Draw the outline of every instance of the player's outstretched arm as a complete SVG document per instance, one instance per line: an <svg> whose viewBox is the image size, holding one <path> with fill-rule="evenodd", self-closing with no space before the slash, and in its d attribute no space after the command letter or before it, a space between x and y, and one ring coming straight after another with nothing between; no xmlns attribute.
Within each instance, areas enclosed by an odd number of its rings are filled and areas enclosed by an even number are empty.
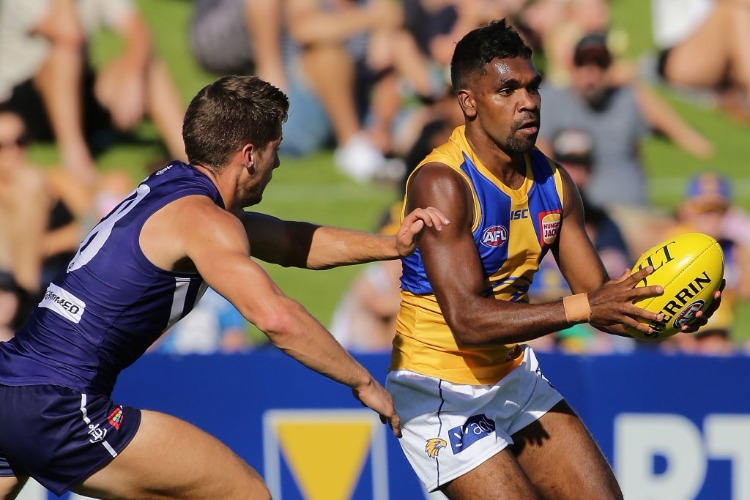
<svg viewBox="0 0 750 500"><path fill-rule="evenodd" d="M414 251L425 229L429 227L439 231L450 222L439 210L431 207L415 210L406 215L396 235L389 236L327 226L321 226L305 222L286 221L263 214L247 212L242 215L243 224L250 242L252 255L264 261L287 266L315 269L322 269L374 261L394 259L407 255Z"/></svg>
<svg viewBox="0 0 750 500"><path fill-rule="evenodd" d="M335 381L350 387L358 399L378 413L383 421L391 425L395 435L400 436L399 423L390 396L365 368L361 366L301 304L285 295L260 265L249 256L250 248L243 226L233 215L216 207L206 197L188 197L177 201L163 213L159 214L164 224L154 224L149 235L164 241L159 245L149 245L148 257L156 264L166 268L160 258L167 252L169 260L182 261L181 255L186 257L194 264L206 283L232 303L244 317L267 335L270 341L285 353L309 368Z"/></svg>

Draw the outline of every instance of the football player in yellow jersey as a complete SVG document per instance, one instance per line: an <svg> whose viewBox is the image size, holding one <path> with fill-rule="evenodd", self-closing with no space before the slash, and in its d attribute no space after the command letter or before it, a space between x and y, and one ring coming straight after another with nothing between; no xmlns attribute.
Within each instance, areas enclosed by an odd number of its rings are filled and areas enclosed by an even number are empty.
<svg viewBox="0 0 750 500"><path fill-rule="evenodd" d="M451 65L451 81L465 120L445 144L435 149L418 165L406 184L405 211L434 205L452 221L440 232L425 232L416 253L403 259L402 302L387 383L402 423L402 449L428 491L440 490L452 499L617 498L623 497L611 468L581 420L541 373L532 349L522 343L585 321L609 333L625 335L623 324L648 332L638 320L659 321L661 316L634 306L633 301L663 293L662 286L635 287L653 268L610 279L584 228L581 198L569 175L534 147L540 123L540 77L531 60L531 51L504 19L473 30L457 43ZM574 295L544 304L528 304L528 289L541 258L551 250ZM706 320L702 315L688 330L693 331Z"/></svg>

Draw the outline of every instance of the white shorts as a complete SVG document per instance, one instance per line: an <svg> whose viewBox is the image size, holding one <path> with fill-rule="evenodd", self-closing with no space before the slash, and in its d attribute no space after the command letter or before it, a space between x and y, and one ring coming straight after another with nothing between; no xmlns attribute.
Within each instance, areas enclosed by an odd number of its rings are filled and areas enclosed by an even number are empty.
<svg viewBox="0 0 750 500"><path fill-rule="evenodd" d="M512 435L537 420L563 399L561 395L542 374L533 350L525 345L523 363L494 385L478 385L454 384L441 379L404 370L399 370L389 373L386 380L386 387L391 394L401 421L403 436L399 441L407 458L427 490L433 492L446 483L470 471L513 443Z"/></svg>

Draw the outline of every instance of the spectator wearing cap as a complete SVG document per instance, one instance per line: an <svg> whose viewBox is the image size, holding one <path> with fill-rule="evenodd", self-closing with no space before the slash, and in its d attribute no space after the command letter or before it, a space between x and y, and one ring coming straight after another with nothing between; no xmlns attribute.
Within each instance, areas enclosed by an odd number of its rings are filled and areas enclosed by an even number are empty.
<svg viewBox="0 0 750 500"><path fill-rule="evenodd" d="M738 302L750 299L750 252L747 246L740 241L723 234L724 220L733 205L733 196L730 180L716 170L705 170L694 175L689 181L677 210L677 223L671 234L678 234L694 231L705 233L717 239L724 253L726 286L722 293L722 306L706 325L693 336L678 336L667 345L677 346L681 351L702 354L723 354L732 352L734 348L731 337Z"/></svg>
<svg viewBox="0 0 750 500"><path fill-rule="evenodd" d="M585 212L584 219L589 236L600 255L610 276L615 277L621 275L631 263L631 253L618 225L609 215L606 209L590 201L587 193L592 174L594 157L594 145L592 136L586 131L579 129L564 129L553 138L553 159L559 163L569 174L581 193Z"/></svg>
<svg viewBox="0 0 750 500"><path fill-rule="evenodd" d="M618 84L612 79L608 69L615 63L604 33L593 33L582 37L576 44L570 63L570 84L565 86L542 85L541 92L545 111L542 115L538 146L548 154L553 155L551 140L565 129L580 129L591 135L593 146L593 161L590 181L586 188L586 194L593 204L606 208L623 230L633 253L638 254L661 239L661 224L667 220L664 216L658 216L649 205L645 170L640 152L642 141L653 131L659 131L662 135L689 152L700 157L710 156L713 152L711 143L679 117L667 104L642 84Z"/></svg>
<svg viewBox="0 0 750 500"><path fill-rule="evenodd" d="M587 232L601 258L610 277L618 277L630 267L632 261L630 251L617 223L611 218L605 209L591 202L586 194L592 173L594 154L594 145L592 137L586 130L572 128L561 131L552 138L552 158L564 168L580 191L584 209L584 221ZM620 352L632 350L633 344L630 340L604 334L584 325L577 326L559 333L555 338L558 348L565 351L584 352ZM552 255L547 253L534 278L529 292L533 301L541 302L553 300L571 293ZM534 347L545 348L535 343Z"/></svg>

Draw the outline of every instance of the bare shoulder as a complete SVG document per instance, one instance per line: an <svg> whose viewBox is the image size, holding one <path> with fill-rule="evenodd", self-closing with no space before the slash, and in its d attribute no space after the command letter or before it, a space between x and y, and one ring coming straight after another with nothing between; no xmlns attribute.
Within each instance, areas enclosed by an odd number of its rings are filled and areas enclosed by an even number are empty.
<svg viewBox="0 0 750 500"><path fill-rule="evenodd" d="M181 198L169 203L152 215L146 222L141 232L140 240L141 248L148 259L160 268L173 270L178 263L186 259L194 260L208 254L217 255L226 247L234 251L247 252L248 244L243 227L239 219L231 213L214 204L208 197L200 195L192 195Z"/></svg>
<svg viewBox="0 0 750 500"><path fill-rule="evenodd" d="M465 223L471 224L475 213L474 201L468 181L459 172L445 164L436 162L425 164L417 170L412 178L408 188L407 199L409 209L424 208L429 206L437 208L452 222L451 226L456 230L465 227Z"/></svg>
<svg viewBox="0 0 750 500"><path fill-rule="evenodd" d="M426 206L431 205L440 208L436 203L443 201L454 195L465 195L468 191L468 183L456 170L442 163L436 162L423 165L415 172L410 182L408 192L409 196L412 200L427 201L431 201ZM419 206L423 206L420 202Z"/></svg>

